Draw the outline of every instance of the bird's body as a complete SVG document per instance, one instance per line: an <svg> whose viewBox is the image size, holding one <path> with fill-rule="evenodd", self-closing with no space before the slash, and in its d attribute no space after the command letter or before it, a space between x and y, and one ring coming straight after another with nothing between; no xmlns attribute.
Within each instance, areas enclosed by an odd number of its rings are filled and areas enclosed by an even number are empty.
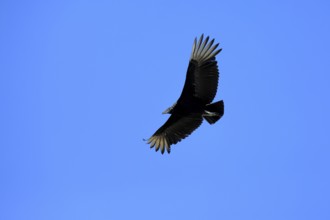
<svg viewBox="0 0 330 220"><path fill-rule="evenodd" d="M215 57L222 49L215 50L219 44L213 45L214 39L208 43L209 37L207 37L203 42L203 34L199 40L195 39L186 76L186 78L183 90L179 98L175 104L163 112L171 114L171 115L167 122L154 133L147 141L151 148L155 147L156 151L161 150L161 153L165 153L165 148L169 154L171 149L170 146L180 141L189 135L202 124L203 118L211 124L213 124L223 116L224 112L224 106L222 100L211 104L215 96L217 91L219 74L217 64Z"/></svg>

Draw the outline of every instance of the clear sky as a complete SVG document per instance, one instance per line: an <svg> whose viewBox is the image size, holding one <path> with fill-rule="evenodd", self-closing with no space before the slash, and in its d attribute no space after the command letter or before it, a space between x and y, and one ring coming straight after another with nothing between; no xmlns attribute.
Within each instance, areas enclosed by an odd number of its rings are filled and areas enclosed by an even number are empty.
<svg viewBox="0 0 330 220"><path fill-rule="evenodd" d="M11 1L1 0L0 8L0 220L80 220L165 219L284 220L330 220L330 215L330 99L330 2L325 0L303 1L132 1ZM142 139L150 137L167 119L161 112L174 103L182 91L193 39L203 33L216 39L224 50L217 56L221 73L218 93L215 100L223 99L225 103L225 116L213 126L205 123L188 138L173 147L170 155L162 155L150 149Z"/></svg>

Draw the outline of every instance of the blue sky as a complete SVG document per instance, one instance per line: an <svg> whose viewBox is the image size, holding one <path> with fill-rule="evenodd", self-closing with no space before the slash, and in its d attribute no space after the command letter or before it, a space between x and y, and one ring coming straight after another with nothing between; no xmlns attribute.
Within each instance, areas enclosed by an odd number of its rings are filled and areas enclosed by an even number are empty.
<svg viewBox="0 0 330 220"><path fill-rule="evenodd" d="M0 101L0 219L12 220L117 219L224 219L229 220L248 219L257 220L330 219L330 160L330 106L329 102L330 86L329 67L330 35L330 5L328 1L288 1L55 1L0 1ZM224 50L217 56L221 75L216 100L224 99L226 115L213 127L205 123L188 138L173 147L170 155L162 155L151 150L142 139L150 137L168 118L160 113L174 103L181 93L194 37L203 33L216 39Z"/></svg>

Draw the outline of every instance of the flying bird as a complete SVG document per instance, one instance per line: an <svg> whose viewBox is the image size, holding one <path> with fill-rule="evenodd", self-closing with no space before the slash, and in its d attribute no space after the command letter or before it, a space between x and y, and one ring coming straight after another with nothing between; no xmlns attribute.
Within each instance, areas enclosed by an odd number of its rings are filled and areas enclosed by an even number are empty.
<svg viewBox="0 0 330 220"><path fill-rule="evenodd" d="M216 95L218 85L219 73L216 58L215 60L216 55L220 53L222 49L217 49L219 44L213 45L214 39L210 41L208 36L203 41L203 34L199 39L195 38L186 75L185 83L181 94L178 100L170 107L165 110L162 114L172 114L169 118L147 141L151 148L155 147L156 151L160 150L162 154L166 151L170 153L172 145L177 143L188 136L202 124L203 118L210 124L216 123L224 114L224 104L223 100L211 103Z"/></svg>

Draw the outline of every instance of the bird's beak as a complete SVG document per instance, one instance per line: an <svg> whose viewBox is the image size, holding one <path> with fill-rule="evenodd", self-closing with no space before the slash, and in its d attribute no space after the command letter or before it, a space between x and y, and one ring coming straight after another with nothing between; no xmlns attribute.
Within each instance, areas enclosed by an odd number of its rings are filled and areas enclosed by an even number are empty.
<svg viewBox="0 0 330 220"><path fill-rule="evenodd" d="M161 113L163 114L168 114L170 110L169 108L167 109L166 110Z"/></svg>

